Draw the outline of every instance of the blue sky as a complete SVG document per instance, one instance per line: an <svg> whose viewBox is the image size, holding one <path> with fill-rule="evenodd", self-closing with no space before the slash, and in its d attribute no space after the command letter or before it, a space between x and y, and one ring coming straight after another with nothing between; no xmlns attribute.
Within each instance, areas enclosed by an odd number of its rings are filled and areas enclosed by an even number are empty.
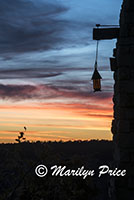
<svg viewBox="0 0 134 200"><path fill-rule="evenodd" d="M23 0L14 0L11 5L9 0L1 1L1 6L0 23L1 27L0 36L1 45L0 50L1 54L0 59L0 78L2 78L1 83L19 83L30 82L32 83L37 82L41 83L44 79L49 82L57 80L69 80L71 75L75 74L77 78L84 81L90 79L95 56L95 47L96 43L92 39L92 30L96 23L105 24L118 24L119 12L121 4L121 0L101 0L103 1L95 0L83 0L85 1L77 0L53 0L49 1L43 0L31 0L27 1ZM110 72L108 73L109 67L109 62L108 58L112 55L112 49L115 45L115 41L101 41L99 48L99 60L100 70L104 72L111 78ZM41 74L43 73L45 77L40 77L39 70ZM105 78L105 74L103 73Z"/></svg>
<svg viewBox="0 0 134 200"><path fill-rule="evenodd" d="M105 25L109 24L114 25L118 24L122 0L38 0L13 0L11 4L11 0L0 0L0 79L0 107L1 111L0 118L3 119L0 130L3 135L3 131L14 138L13 131L17 131L23 124L26 126L34 126L30 131L36 130L36 137L41 130L43 135L47 129L46 136L50 138L48 131L52 136L55 130L55 135L63 131L63 137L56 136L60 138L68 138L67 132L71 138L75 138L83 132L83 138L87 139L90 132L90 138L97 136L104 138L110 138L110 136L103 134L110 130L110 125L112 118L112 109L113 81L113 72L110 71L109 57L112 56L113 49L116 44L116 40L112 40L100 41L99 46L99 53L98 64L100 73L102 77L102 93L93 93L91 80L95 59L96 41L93 41L92 36L93 29L97 23ZM0 139L0 141L10 141L10 137ZM70 133L63 127L67 124L70 129ZM35 126L35 120L43 124ZM81 127L80 130L76 127L79 123ZM14 121L9 117L14 115ZM44 113L46 110L48 118ZM62 115L62 119L57 115ZM54 130L49 130L51 126ZM57 124L54 128L55 121ZM49 125L45 124L49 121ZM32 109L31 114L29 110ZM60 120L58 121L57 116ZM70 128L75 125L72 129Z"/></svg>

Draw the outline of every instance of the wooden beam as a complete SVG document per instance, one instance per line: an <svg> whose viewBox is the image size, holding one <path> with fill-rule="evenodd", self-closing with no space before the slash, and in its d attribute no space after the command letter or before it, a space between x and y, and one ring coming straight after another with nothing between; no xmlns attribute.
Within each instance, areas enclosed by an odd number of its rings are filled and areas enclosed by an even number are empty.
<svg viewBox="0 0 134 200"><path fill-rule="evenodd" d="M110 39L119 38L119 34L120 28L94 28L93 31L93 40L103 40Z"/></svg>

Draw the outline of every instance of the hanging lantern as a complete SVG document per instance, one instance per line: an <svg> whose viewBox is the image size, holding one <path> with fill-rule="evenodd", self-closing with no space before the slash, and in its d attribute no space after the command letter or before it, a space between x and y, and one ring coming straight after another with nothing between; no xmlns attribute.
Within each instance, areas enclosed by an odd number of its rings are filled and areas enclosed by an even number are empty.
<svg viewBox="0 0 134 200"><path fill-rule="evenodd" d="M99 73L97 69L98 68L95 68L92 78L93 82L93 86L94 92L99 91L101 91L101 80L102 78Z"/></svg>
<svg viewBox="0 0 134 200"><path fill-rule="evenodd" d="M102 78L97 69L97 65L98 53L98 39L97 41L96 56L96 58L94 68L94 72L92 76L93 84L93 86L94 92L99 91L101 91L101 80Z"/></svg>

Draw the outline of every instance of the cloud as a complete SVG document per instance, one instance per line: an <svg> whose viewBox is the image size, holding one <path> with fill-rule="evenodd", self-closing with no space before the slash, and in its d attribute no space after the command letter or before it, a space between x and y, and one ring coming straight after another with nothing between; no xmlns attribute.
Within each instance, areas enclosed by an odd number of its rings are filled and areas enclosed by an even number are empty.
<svg viewBox="0 0 134 200"><path fill-rule="evenodd" d="M85 5L79 0L80 10L75 6L78 4L72 4L71 8L61 4L61 1L45 0L14 0L11 4L10 0L0 1L0 27L1 25L0 34L0 52L4 59L0 63L0 79L19 79L21 80L31 78L36 78L40 79L38 84L45 78L50 78L46 85L14 85L0 84L0 98L17 100L30 99L52 99L57 98L76 99L76 100L80 99L84 100L93 98L94 94L90 92L91 90L87 85L89 86L90 72L93 68L88 69L89 63L93 56L94 46L89 46L92 48L85 48L89 43L90 37L92 32L91 28L95 19L90 16L93 14L88 11L88 7L85 11ZM95 95L99 99L105 99L110 94L106 92L99 95ZM104 67L99 69L107 72L107 67ZM80 11L81 15L77 16L78 12L75 13L76 10ZM1 80L6 84L8 80ZM80 48L82 44L84 48ZM88 59L88 51L90 56ZM50 51L55 49L57 51ZM80 9L82 4L82 10Z"/></svg>
<svg viewBox="0 0 134 200"><path fill-rule="evenodd" d="M94 23L91 17L90 20L77 20L78 16L75 16L72 20L71 16L74 8L73 7L67 7L67 3L66 5L56 0L38 0L38 2L35 0L14 0L11 5L11 0L3 0L5 1L0 0L0 28L1 26L0 33L0 42L1 44L0 49L0 53L5 55L5 59L11 59L12 55L10 54L15 54L27 52L40 51L45 51L55 49L62 49L68 46L71 47L75 47L79 45L86 46L90 44L89 39L92 40L92 31L89 31L89 27L93 27ZM69 17L65 17L60 16L70 10L72 10Z"/></svg>
<svg viewBox="0 0 134 200"><path fill-rule="evenodd" d="M0 98L3 99L10 99L15 101L27 99L39 99L44 100L60 98L68 100L90 100L88 99L95 101L93 100L98 100L98 101L103 99L104 100L110 98L111 98L112 94L108 92L105 92L97 94L90 92L84 88L83 87L79 88L75 88L74 86L70 87L60 86L55 86L47 84L45 85L6 85L0 84Z"/></svg>
<svg viewBox="0 0 134 200"><path fill-rule="evenodd" d="M51 67L44 62L44 64L45 66L41 68L42 67L34 68L36 67L32 68L33 67L26 68L4 69L4 67L0 69L0 79L16 79L25 78L23 79L29 78L27 79L36 78L45 78L58 76L63 75L62 80L60 77L59 81L57 78L56 83L62 84L60 83L66 83L66 85L70 83L74 84L85 83L88 81L84 80L78 80L80 79L75 80L75 79L70 81L66 80L66 74L76 73L80 73L85 71L86 72L90 71L90 69L86 67L66 67L59 66Z"/></svg>
<svg viewBox="0 0 134 200"><path fill-rule="evenodd" d="M13 53L26 52L38 50L46 50L55 48L58 43L62 41L62 34L63 28L67 22L56 17L63 12L67 11L67 8L59 4L55 4L58 2L53 3L50 1L43 1L39 0L38 3L34 0L33 1L27 0L29 1L23 0L16 0L12 1L8 0L3 1L1 0L0 3L0 28L1 26L0 33L0 53Z"/></svg>
<svg viewBox="0 0 134 200"><path fill-rule="evenodd" d="M34 78L46 78L58 76L62 74L61 72L52 72L52 69L51 71L47 70L49 71L39 68L40 69L35 69L35 68L33 69L17 69L9 70L11 69L5 70L0 70L0 79L15 79L26 78L24 79L29 78L27 79Z"/></svg>

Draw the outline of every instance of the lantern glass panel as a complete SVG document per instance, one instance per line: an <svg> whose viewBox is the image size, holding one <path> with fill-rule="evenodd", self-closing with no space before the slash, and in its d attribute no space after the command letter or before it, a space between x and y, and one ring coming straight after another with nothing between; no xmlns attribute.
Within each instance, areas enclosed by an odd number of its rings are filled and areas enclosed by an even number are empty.
<svg viewBox="0 0 134 200"><path fill-rule="evenodd" d="M100 79L94 79L93 81L93 85L94 91L101 91L101 84Z"/></svg>

